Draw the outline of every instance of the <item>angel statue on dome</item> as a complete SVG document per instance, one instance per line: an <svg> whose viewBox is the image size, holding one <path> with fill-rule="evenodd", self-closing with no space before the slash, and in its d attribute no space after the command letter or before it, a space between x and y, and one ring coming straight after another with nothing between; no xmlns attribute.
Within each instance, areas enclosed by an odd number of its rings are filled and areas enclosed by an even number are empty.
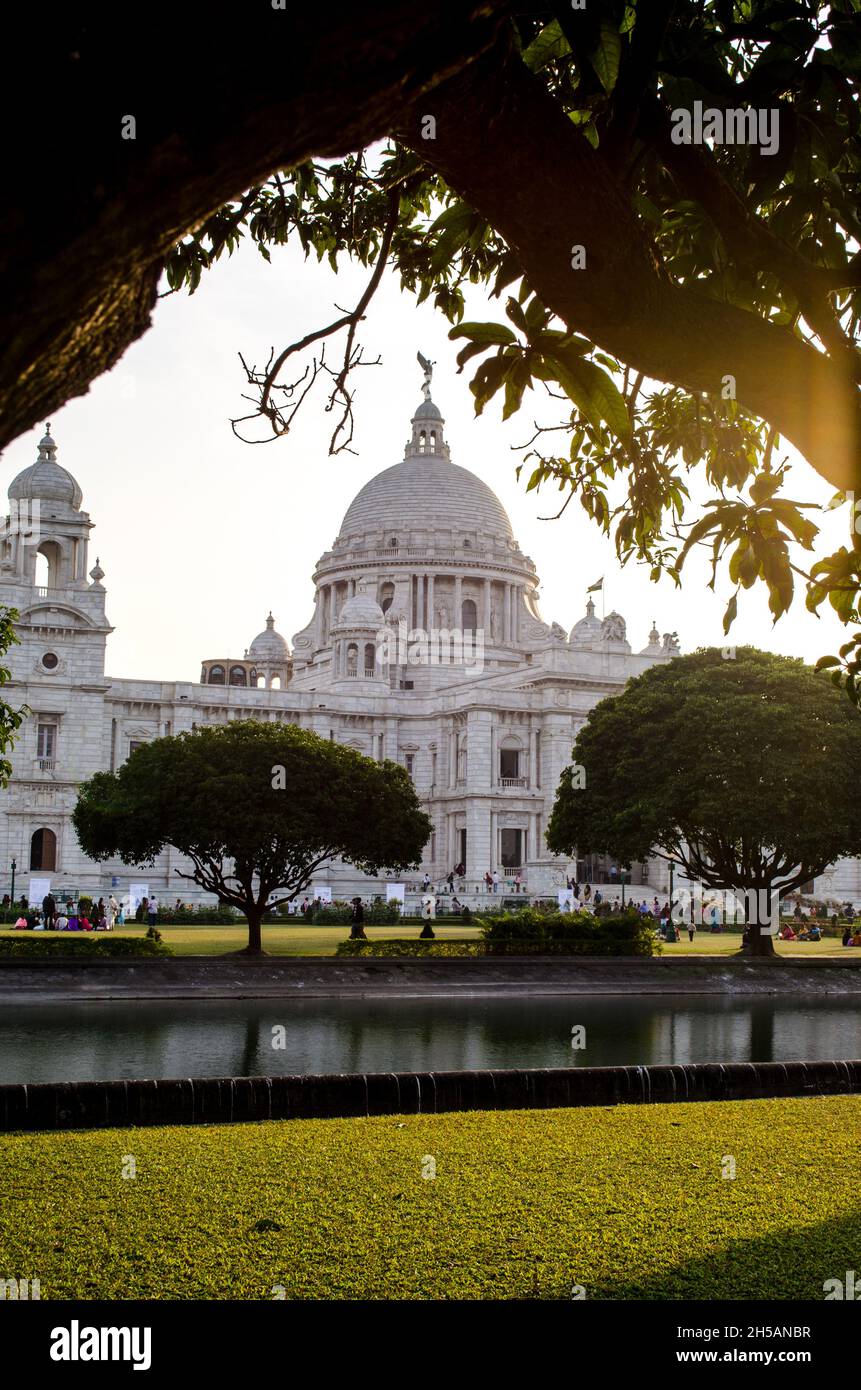
<svg viewBox="0 0 861 1390"><path fill-rule="evenodd" d="M423 356L421 352L417 352L417 359L424 372L424 379L422 388L425 401L430 399L430 389L434 363Z"/></svg>

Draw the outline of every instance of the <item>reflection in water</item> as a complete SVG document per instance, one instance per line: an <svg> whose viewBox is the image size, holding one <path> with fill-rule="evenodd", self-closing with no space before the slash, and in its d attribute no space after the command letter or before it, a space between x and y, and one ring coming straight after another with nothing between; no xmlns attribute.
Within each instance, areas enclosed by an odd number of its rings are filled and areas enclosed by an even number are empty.
<svg viewBox="0 0 861 1390"><path fill-rule="evenodd" d="M692 996L497 999L257 1000L100 1003L8 1006L0 1019L0 1082L305 1073L547 1067L594 1065L861 1058L861 1025L858 1008L851 999L786 1000ZM586 1048L571 1049L571 1030L576 1024L586 1027ZM272 1046L282 1028L286 1046Z"/></svg>

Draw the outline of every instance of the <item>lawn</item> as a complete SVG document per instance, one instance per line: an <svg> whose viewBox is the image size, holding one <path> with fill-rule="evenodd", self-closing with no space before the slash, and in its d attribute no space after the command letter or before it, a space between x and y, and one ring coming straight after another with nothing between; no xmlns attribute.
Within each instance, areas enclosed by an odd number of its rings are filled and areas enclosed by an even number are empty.
<svg viewBox="0 0 861 1390"><path fill-rule="evenodd" d="M333 956L339 943L349 937L349 925L309 926L303 924L295 926L263 926L264 951L277 956ZM247 944L247 930L241 926L167 926L160 927L163 938L177 956L226 954L240 950ZM730 955L739 953L740 936L698 933L692 945L685 936L682 942L663 945L661 954L670 957L685 956ZM845 950L838 937L814 943L776 943L779 955L810 957L836 956L861 959L861 950ZM419 938L422 923L417 918L392 927L366 926L366 935L372 940ZM434 928L437 939L478 940L481 934L477 927L459 924L447 926L437 921ZM137 925L117 929L115 936L142 936L147 928ZM13 929L5 928L0 934L16 934Z"/></svg>
<svg viewBox="0 0 861 1390"><path fill-rule="evenodd" d="M858 1267L861 1233L857 1164L861 1096L698 1104L282 1122L202 1128L167 1128L0 1136L4 1200L0 1206L0 1269L4 1277L39 1277L42 1298L287 1299L570 1298L578 1285L589 1299L823 1299L823 1282Z"/></svg>

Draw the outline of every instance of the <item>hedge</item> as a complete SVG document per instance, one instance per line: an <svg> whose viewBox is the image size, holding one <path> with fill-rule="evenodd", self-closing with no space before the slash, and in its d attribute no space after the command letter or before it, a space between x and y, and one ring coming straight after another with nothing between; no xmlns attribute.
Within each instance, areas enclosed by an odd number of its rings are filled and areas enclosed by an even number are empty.
<svg viewBox="0 0 861 1390"><path fill-rule="evenodd" d="M166 945L147 938L118 937L102 933L95 935L64 932L48 935L23 931L17 936L0 936L0 958L48 957L60 959L67 958L115 958L172 956L174 952Z"/></svg>
<svg viewBox="0 0 861 1390"><path fill-rule="evenodd" d="M435 940L424 940L415 938L383 941L366 941L349 939L339 943L336 952L337 956L386 957L474 957L485 954L484 945L481 941Z"/></svg>
<svg viewBox="0 0 861 1390"><path fill-rule="evenodd" d="M546 914L527 909L521 912L478 917L476 921L482 930L486 954L568 954L652 956L661 949L655 935L654 920L633 910L613 915L596 917L585 911L566 913Z"/></svg>

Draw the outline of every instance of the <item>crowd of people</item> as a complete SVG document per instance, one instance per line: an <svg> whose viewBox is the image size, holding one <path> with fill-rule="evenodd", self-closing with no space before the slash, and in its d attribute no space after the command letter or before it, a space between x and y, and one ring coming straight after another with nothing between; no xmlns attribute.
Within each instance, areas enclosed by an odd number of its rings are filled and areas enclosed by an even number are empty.
<svg viewBox="0 0 861 1390"><path fill-rule="evenodd" d="M15 930L54 931L109 931L126 924L127 916L124 905L111 893L107 901L101 896L96 903L88 897L81 897L77 902L70 898L60 904L50 891L44 896L40 909L30 905L26 897L22 897L18 905L19 915L14 923ZM159 908L157 898L153 897L141 899L141 918L153 928L157 920ZM1 903L4 909L13 905L7 894Z"/></svg>

